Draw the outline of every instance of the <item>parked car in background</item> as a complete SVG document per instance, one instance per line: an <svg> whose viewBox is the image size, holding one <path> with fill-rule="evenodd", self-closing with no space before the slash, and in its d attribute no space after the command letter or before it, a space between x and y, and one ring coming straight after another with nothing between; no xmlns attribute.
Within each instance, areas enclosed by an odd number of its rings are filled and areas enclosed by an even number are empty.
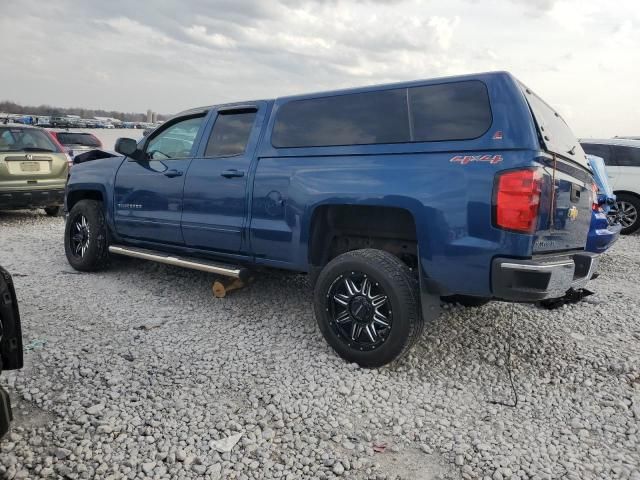
<svg viewBox="0 0 640 480"><path fill-rule="evenodd" d="M73 122L71 118L65 116L61 116L57 115L58 116L52 116L50 120L50 123L51 127L58 128L67 128L73 126Z"/></svg>
<svg viewBox="0 0 640 480"><path fill-rule="evenodd" d="M17 299L11 275L5 269L0 266L0 372L19 369L23 368L23 351L21 325ZM7 391L0 387L0 438L6 434L13 419L9 395Z"/></svg>
<svg viewBox="0 0 640 480"><path fill-rule="evenodd" d="M245 279L251 268L270 267L308 273L313 286L316 321L326 340L343 358L369 368L384 365L405 354L420 337L424 324L437 318L441 297L456 295L476 300L531 302L560 297L586 286L597 266L598 255L585 251L592 213L592 175L583 151L565 121L531 90L504 71L197 108L178 115L139 141L121 138L114 149L122 155L80 162L72 168L66 195L65 253L72 268L89 272L106 266L110 255L125 255Z"/></svg>
<svg viewBox="0 0 640 480"><path fill-rule="evenodd" d="M600 157L604 160L609 183L616 197L619 220L622 225L622 234L629 234L637 231L640 225L640 141L627 139L616 138L612 139L580 139L584 151L588 154Z"/></svg>
<svg viewBox="0 0 640 480"><path fill-rule="evenodd" d="M68 155L71 161L77 155L91 150L103 148L102 142L92 133L85 132L65 131L50 131L50 132L62 146Z"/></svg>
<svg viewBox="0 0 640 480"><path fill-rule="evenodd" d="M602 158L591 155L587 155L587 159L592 169L595 182L595 188L593 194L592 219L587 243L586 250L597 253L603 253L613 245L619 237L622 227L619 221L616 205L616 198L608 182L604 161Z"/></svg>
<svg viewBox="0 0 640 480"><path fill-rule="evenodd" d="M69 170L67 154L51 134L42 128L22 125L0 125L0 209L43 208L48 215L54 216L61 213L64 200L64 192Z"/></svg>

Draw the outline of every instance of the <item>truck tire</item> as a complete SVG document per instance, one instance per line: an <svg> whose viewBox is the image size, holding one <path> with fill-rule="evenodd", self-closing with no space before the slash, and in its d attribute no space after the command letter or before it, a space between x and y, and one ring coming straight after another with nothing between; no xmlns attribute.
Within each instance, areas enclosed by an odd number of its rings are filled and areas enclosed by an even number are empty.
<svg viewBox="0 0 640 480"><path fill-rule="evenodd" d="M61 215L63 211L63 207L61 206L50 206L44 208L45 214L49 216L56 217Z"/></svg>
<svg viewBox="0 0 640 480"><path fill-rule="evenodd" d="M620 221L623 227L620 233L623 235L627 235L636 232L640 227L640 198L632 194L620 193L616 195L616 202L618 210L620 213Z"/></svg>
<svg viewBox="0 0 640 480"><path fill-rule="evenodd" d="M371 249L361 249L342 254L328 263L320 273L314 291L314 309L319 328L328 343L345 360L370 368L383 366L405 355L422 333L424 324L420 311L418 282L411 270L399 259L386 251Z"/></svg>
<svg viewBox="0 0 640 480"><path fill-rule="evenodd" d="M103 212L103 202L92 200L81 200L73 206L66 221L65 230L65 253L69 263L74 269L81 271L95 271L106 267L109 261L107 228Z"/></svg>

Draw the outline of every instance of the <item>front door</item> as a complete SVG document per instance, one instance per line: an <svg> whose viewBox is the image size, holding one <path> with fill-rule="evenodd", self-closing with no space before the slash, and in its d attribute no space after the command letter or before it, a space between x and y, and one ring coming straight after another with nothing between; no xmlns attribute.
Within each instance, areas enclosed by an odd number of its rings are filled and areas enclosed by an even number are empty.
<svg viewBox="0 0 640 480"><path fill-rule="evenodd" d="M236 108L230 107L223 110L219 109L212 117L213 127L205 146L197 157L193 159L186 177L182 224L182 231L186 245L194 248L205 249L225 253L246 253L247 249L244 232L248 208L247 182L251 163L258 141L264 114L264 106L261 101L254 105L245 105Z"/></svg>
<svg viewBox="0 0 640 480"><path fill-rule="evenodd" d="M117 233L124 237L161 243L176 244L184 244L180 226L182 210L182 200L185 177L197 145L196 140L202 127L206 112L195 115L174 119L144 142L142 155L140 161L128 158L124 161L118 171L115 182L115 224Z"/></svg>

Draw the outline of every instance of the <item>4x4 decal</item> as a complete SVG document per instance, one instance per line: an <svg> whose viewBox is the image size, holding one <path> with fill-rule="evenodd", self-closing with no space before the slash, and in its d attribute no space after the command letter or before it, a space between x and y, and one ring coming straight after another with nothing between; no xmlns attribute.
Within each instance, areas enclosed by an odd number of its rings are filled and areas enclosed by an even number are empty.
<svg viewBox="0 0 640 480"><path fill-rule="evenodd" d="M459 163L463 165L466 165L472 162L487 162L491 164L496 164L502 162L503 159L501 155L486 155L478 156L474 155L462 156L458 155L450 159L450 162L455 163Z"/></svg>

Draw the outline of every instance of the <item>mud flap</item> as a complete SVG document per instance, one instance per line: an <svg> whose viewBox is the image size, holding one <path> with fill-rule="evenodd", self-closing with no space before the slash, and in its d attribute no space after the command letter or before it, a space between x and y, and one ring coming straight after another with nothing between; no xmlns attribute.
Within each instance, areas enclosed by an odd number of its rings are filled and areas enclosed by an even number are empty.
<svg viewBox="0 0 640 480"><path fill-rule="evenodd" d="M440 298L440 294L436 293L437 289L435 286L431 285L432 281L427 277L424 274L420 261L418 261L419 282L421 306L423 321L427 324L437 319L440 315L442 310ZM419 251L418 252L418 258L420 258Z"/></svg>

